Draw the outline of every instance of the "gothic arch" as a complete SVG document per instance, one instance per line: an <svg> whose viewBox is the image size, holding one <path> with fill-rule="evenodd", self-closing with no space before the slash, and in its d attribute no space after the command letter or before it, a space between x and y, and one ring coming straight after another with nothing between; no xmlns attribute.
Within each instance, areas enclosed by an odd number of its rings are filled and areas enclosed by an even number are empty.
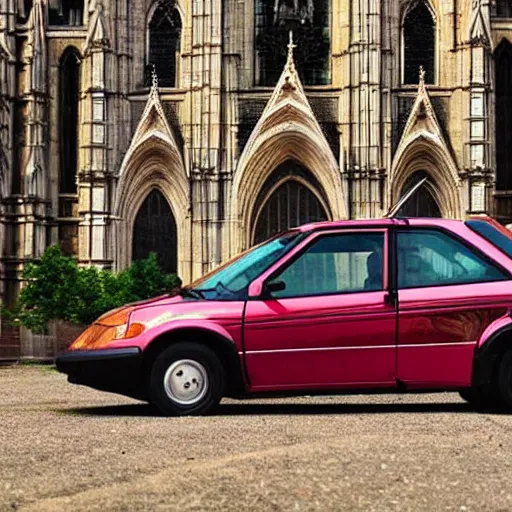
<svg viewBox="0 0 512 512"><path fill-rule="evenodd" d="M417 172L424 172L433 178L429 184L429 191L436 201L443 217L462 219L463 215L460 194L460 180L454 178L455 169L451 168L449 173L446 169L452 167L443 148L433 140L433 138L423 134L410 141L409 145L401 151L398 159L394 161L390 183L390 204L396 204L409 179Z"/></svg>
<svg viewBox="0 0 512 512"><path fill-rule="evenodd" d="M173 4L173 8L177 10L183 25L185 19L185 15L184 0L167 0ZM146 19L146 28L148 27L149 23L160 3L166 0L153 0L147 12Z"/></svg>
<svg viewBox="0 0 512 512"><path fill-rule="evenodd" d="M321 187L309 170L293 160L287 160L272 172L260 191L256 199L251 221L250 244L256 244L277 233L305 223L330 220L332 215ZM263 222L263 216L267 216L267 222Z"/></svg>
<svg viewBox="0 0 512 512"><path fill-rule="evenodd" d="M319 187L324 192L331 218L336 219L346 218L347 211L341 178L340 167L324 135L307 99L293 61L292 45L290 45L288 59L285 68L273 93L261 117L253 131L242 153L234 176L231 201L232 213L238 222L233 224L232 242L234 253L249 247L251 240L252 224L256 196L275 169L288 160L294 160L304 166L319 183Z"/></svg>
<svg viewBox="0 0 512 512"><path fill-rule="evenodd" d="M119 271L129 265L132 260L133 228L136 216L145 199L153 189L158 189L163 195L170 207L176 223L177 237L177 263L178 273L185 282L190 279L189 269L185 264L190 248L186 246L186 241L191 239L188 211L189 205L189 184L181 152L163 111L156 87L152 87L147 105L120 168L115 205L115 214L119 224L116 233L118 240L114 245L116 249L116 267Z"/></svg>
<svg viewBox="0 0 512 512"><path fill-rule="evenodd" d="M333 219L345 218L346 214L342 190L340 172L336 163L318 146L317 141L309 129L300 123L295 122L280 126L276 130L261 136L248 162L242 162L235 176L233 188L233 204L237 216L241 221L241 229L247 233L243 240L238 237L238 245L237 250L241 250L250 244L251 221L255 207L254 199L274 170L287 160L293 159L305 166L317 180L327 196L329 210Z"/></svg>
<svg viewBox="0 0 512 512"><path fill-rule="evenodd" d="M431 190L440 208L443 217L460 219L464 216L460 194L462 188L457 165L452 151L435 114L424 80L425 75L423 71L419 74L419 83L417 95L392 163L388 191L388 201L390 205L396 204L407 181L413 174L419 171L424 171L432 177L435 185L431 184L434 188Z"/></svg>
<svg viewBox="0 0 512 512"><path fill-rule="evenodd" d="M116 268L120 270L128 266L132 260L133 236L134 226L136 217L142 205L152 190L156 189L160 191L169 205L176 223L177 241L177 269L181 277L189 271L184 264L187 249L185 243L189 236L189 227L187 222L188 202L187 180L184 174L184 169L177 158L175 152L168 146L167 142L157 135L143 139L144 145L139 146L130 156L130 160L125 164L119 182L116 201L115 214L119 224L117 232L118 241L115 245L117 253L116 262Z"/></svg>

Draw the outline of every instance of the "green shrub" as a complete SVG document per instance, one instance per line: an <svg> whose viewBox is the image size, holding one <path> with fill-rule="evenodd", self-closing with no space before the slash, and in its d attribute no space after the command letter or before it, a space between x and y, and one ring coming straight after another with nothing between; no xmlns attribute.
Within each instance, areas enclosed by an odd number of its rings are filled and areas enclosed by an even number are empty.
<svg viewBox="0 0 512 512"><path fill-rule="evenodd" d="M13 311L3 311L3 316L10 322L18 323L37 333L46 333L49 320L63 320L78 324L88 324L106 312L128 303L146 299L167 293L173 288L181 284L180 278L173 274L165 274L158 265L156 255L152 253L147 259L134 262L129 268L117 274L92 267L80 269L74 259L63 255L59 246L51 246L45 252L40 261L26 265L23 275L25 283Z"/></svg>

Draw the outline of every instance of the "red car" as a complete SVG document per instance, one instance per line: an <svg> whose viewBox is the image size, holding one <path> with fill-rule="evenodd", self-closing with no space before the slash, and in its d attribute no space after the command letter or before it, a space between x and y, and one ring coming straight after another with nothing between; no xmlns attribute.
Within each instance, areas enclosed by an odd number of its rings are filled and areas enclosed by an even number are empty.
<svg viewBox="0 0 512 512"><path fill-rule="evenodd" d="M178 297L165 296L120 308L99 318L57 360L57 369L69 375L69 381L150 401L166 415L204 414L212 410L224 396L237 397L302 394L459 391L473 405L512 407L512 240L510 232L489 218L475 218L466 221L386 218L379 220L340 221L306 225L277 236L253 248L180 291Z"/></svg>

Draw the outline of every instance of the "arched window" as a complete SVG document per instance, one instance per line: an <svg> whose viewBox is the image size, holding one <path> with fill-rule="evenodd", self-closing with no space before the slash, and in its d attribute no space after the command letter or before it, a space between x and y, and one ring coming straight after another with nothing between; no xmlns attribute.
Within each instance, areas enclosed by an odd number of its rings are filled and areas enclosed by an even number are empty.
<svg viewBox="0 0 512 512"><path fill-rule="evenodd" d="M61 57L59 69L59 89L60 87L59 100L60 166L59 193L76 193L76 178L78 163L78 137L79 115L80 71L80 57L77 50L73 48L68 48Z"/></svg>
<svg viewBox="0 0 512 512"><path fill-rule="evenodd" d="M499 190L512 190L512 133L510 129L512 121L512 46L505 38L497 48L495 54L495 64L496 118L496 146L497 178L496 188Z"/></svg>
<svg viewBox="0 0 512 512"><path fill-rule="evenodd" d="M157 189L153 189L148 195L137 214L134 226L132 248L132 260L138 260L147 258L151 252L156 253L160 267L167 273L177 273L177 231L176 222L169 205L162 193Z"/></svg>
<svg viewBox="0 0 512 512"><path fill-rule="evenodd" d="M495 9L495 15L498 17L506 17L504 18L512 17L512 0L496 0Z"/></svg>
<svg viewBox="0 0 512 512"><path fill-rule="evenodd" d="M326 211L318 195L319 185L307 170L296 162L289 160L277 168L261 190L255 203L264 205L260 209L256 209L253 226L255 226L253 243L257 244L278 233L306 223L329 220Z"/></svg>
<svg viewBox="0 0 512 512"><path fill-rule="evenodd" d="M148 29L148 45L146 81L146 85L149 85L151 77L151 72L154 66L158 79L159 85L165 87L176 87L177 83L177 72L178 54L180 50L180 43L182 27L181 19L174 0L160 0L156 6L150 18Z"/></svg>
<svg viewBox="0 0 512 512"><path fill-rule="evenodd" d="M406 84L417 84L419 80L419 68L423 67L425 74L425 83L430 84L435 83L436 65L436 24L434 16L425 0L415 0L409 7L404 19L403 28L403 82Z"/></svg>
<svg viewBox="0 0 512 512"><path fill-rule="evenodd" d="M400 216L409 217L429 217L438 218L442 217L439 206L432 192L433 188L435 184L431 177L426 173L422 171L418 171L409 178L402 190L402 197L415 186L419 181L428 176L428 181L420 187L408 201L404 205L400 211Z"/></svg>
<svg viewBox="0 0 512 512"><path fill-rule="evenodd" d="M306 85L325 85L331 83L330 48L330 0L255 0L256 53L256 81L258 85L267 86L274 86L282 72L287 58L289 35L289 28L294 24L294 38L296 46L294 50L294 61L302 81Z"/></svg>

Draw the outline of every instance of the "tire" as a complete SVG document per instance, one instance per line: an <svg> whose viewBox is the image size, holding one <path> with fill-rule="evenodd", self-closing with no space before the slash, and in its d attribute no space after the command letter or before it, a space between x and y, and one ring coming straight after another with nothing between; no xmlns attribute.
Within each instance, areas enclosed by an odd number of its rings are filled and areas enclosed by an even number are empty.
<svg viewBox="0 0 512 512"><path fill-rule="evenodd" d="M512 351L506 352L501 360L499 367L498 380L499 390L501 398L508 408L512 408Z"/></svg>
<svg viewBox="0 0 512 512"><path fill-rule="evenodd" d="M500 397L488 390L477 388L469 388L460 391L459 394L462 398L478 410L494 410L502 407L503 403L501 402Z"/></svg>
<svg viewBox="0 0 512 512"><path fill-rule="evenodd" d="M205 415L217 406L223 396L225 378L224 369L217 355L208 347L192 342L179 342L169 347L158 355L151 370L149 385L150 402L155 405L165 416Z"/></svg>

